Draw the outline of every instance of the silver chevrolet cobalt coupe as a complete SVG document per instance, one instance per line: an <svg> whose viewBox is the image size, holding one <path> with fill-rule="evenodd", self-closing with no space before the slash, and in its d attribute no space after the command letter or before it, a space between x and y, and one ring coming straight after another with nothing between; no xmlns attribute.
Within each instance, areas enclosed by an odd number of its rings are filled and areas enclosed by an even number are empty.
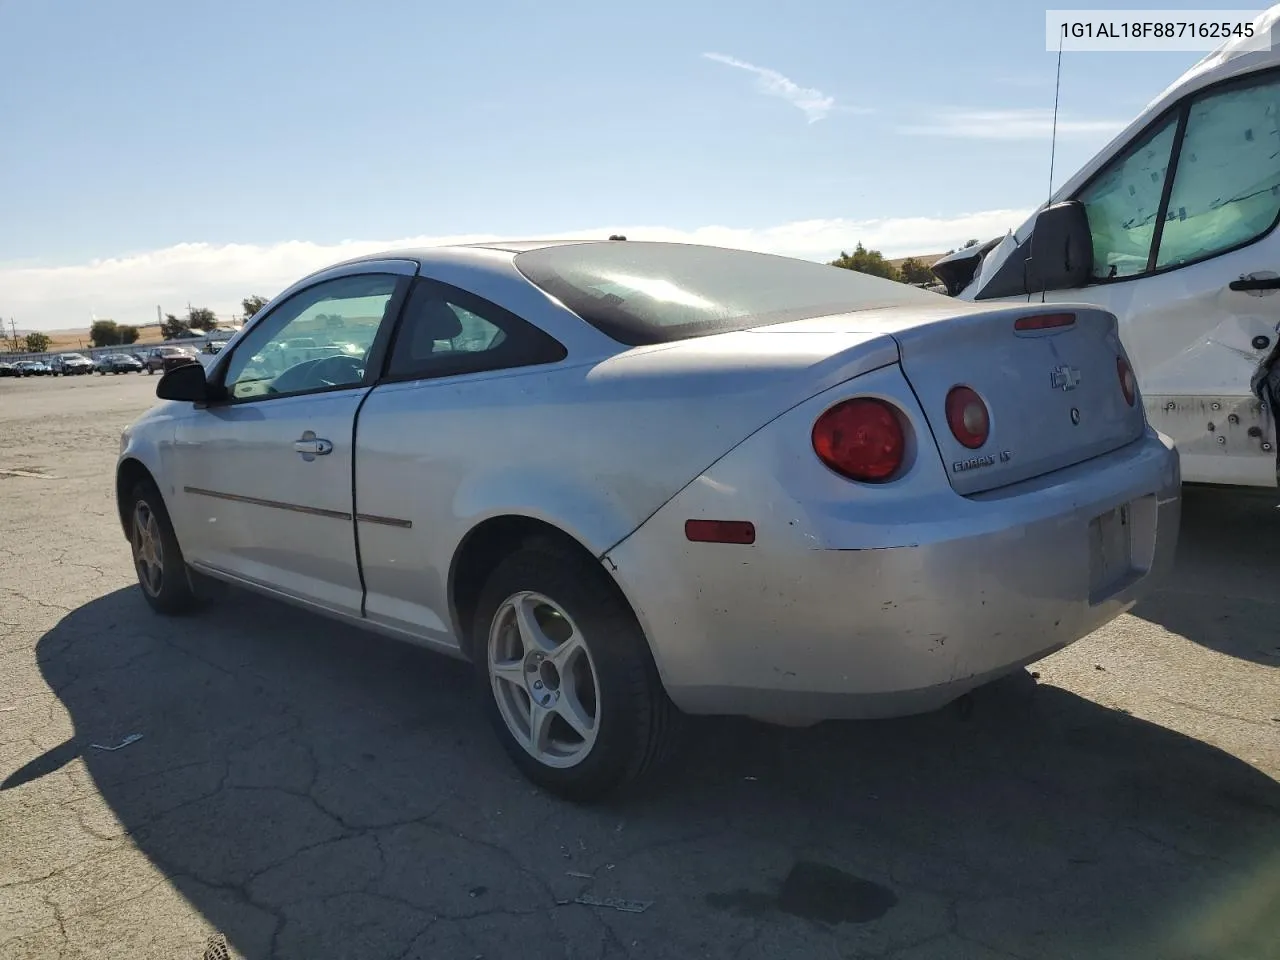
<svg viewBox="0 0 1280 960"><path fill-rule="evenodd" d="M1171 564L1180 519L1180 465L1169 441L1149 428L1113 315L1085 306L979 306L819 263L704 246L615 240L492 244L389 253L343 263L300 280L260 312L208 365L175 366L157 385L162 401L123 432L116 482L119 509L145 599L162 614L186 613L227 582L474 663L479 688L505 749L530 779L567 798L592 799L636 781L669 752L682 714L740 714L789 723L927 712L1084 636L1132 607Z"/></svg>

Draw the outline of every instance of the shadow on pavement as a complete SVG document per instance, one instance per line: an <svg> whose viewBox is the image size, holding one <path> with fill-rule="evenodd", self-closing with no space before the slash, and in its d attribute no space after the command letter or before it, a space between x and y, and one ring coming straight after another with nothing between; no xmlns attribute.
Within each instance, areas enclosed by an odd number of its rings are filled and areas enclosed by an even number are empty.
<svg viewBox="0 0 1280 960"><path fill-rule="evenodd" d="M1185 487L1181 532L1175 568L1168 583L1131 612L1135 615L1204 646L1234 657L1280 668L1280 492L1259 493L1211 488Z"/></svg>
<svg viewBox="0 0 1280 960"><path fill-rule="evenodd" d="M239 592L198 618L168 621L150 614L135 588L112 593L69 614L38 643L43 675L73 716L76 739L4 781L8 790L80 754L119 826L237 951L251 957L744 957L888 955L926 957L1262 957L1280 941L1280 784L1215 748L1035 681L1025 672L979 693L968 721L953 710L900 721L834 723L799 732L716 718L693 723L684 759L660 789L626 803L579 809L544 796L515 775L473 701L467 667L413 648L364 635ZM582 894L652 902L639 914L572 902ZM114 752L88 746L117 744L136 732L143 738ZM117 893L133 895L125 869Z"/></svg>

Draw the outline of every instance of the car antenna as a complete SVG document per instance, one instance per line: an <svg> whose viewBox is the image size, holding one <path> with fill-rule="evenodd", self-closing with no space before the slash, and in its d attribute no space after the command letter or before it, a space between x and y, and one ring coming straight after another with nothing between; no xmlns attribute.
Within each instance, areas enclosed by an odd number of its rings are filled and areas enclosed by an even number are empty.
<svg viewBox="0 0 1280 960"><path fill-rule="evenodd" d="M1053 111L1051 141L1048 196L1046 203L1046 208L1052 205L1053 197L1053 185L1056 150L1056 132L1059 109L1059 102L1063 45L1063 37L1060 35L1056 71L1054 107ZM1046 302L1046 291L1042 289L1042 303Z"/></svg>

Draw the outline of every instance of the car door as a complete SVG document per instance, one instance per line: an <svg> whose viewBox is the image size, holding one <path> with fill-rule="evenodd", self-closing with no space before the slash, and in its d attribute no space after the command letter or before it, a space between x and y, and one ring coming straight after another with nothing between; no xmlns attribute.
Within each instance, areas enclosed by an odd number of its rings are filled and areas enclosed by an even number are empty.
<svg viewBox="0 0 1280 960"><path fill-rule="evenodd" d="M386 365L386 374L359 413L356 471L356 517L366 593L365 617L380 626L444 648L454 645L449 613L448 577L455 546L463 535L459 504L478 475L477 463L510 457L518 465L520 454L507 445L493 442L495 418L522 402L525 376L538 366L557 363L568 355L564 346L529 321L479 296L449 284L421 277L414 280Z"/></svg>
<svg viewBox="0 0 1280 960"><path fill-rule="evenodd" d="M1074 195L1085 205L1093 240L1093 282L1085 288L1049 291L1046 302L1089 301L1113 310L1140 384L1150 422L1178 444L1185 480L1273 487L1277 481L1275 416L1250 388L1260 366L1272 359L1280 326L1280 235L1274 229L1280 214L1280 73L1270 71L1200 91L1164 114Z"/></svg>
<svg viewBox="0 0 1280 960"><path fill-rule="evenodd" d="M356 413L374 377L415 263L407 261L364 262L321 275L271 308L210 371L210 390L220 399L191 411L176 424L172 454L179 517L174 519L188 562L342 614L360 615L363 595L352 519L353 435ZM282 362L278 344L321 327L339 343L294 365Z"/></svg>

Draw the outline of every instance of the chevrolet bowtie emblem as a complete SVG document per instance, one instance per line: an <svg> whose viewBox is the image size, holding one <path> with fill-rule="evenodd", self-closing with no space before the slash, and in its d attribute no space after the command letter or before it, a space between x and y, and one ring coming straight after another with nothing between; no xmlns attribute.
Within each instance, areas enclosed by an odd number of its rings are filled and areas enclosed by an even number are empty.
<svg viewBox="0 0 1280 960"><path fill-rule="evenodd" d="M1073 390L1078 386L1081 381L1080 371L1069 365L1059 365L1051 370L1051 387L1065 392Z"/></svg>

